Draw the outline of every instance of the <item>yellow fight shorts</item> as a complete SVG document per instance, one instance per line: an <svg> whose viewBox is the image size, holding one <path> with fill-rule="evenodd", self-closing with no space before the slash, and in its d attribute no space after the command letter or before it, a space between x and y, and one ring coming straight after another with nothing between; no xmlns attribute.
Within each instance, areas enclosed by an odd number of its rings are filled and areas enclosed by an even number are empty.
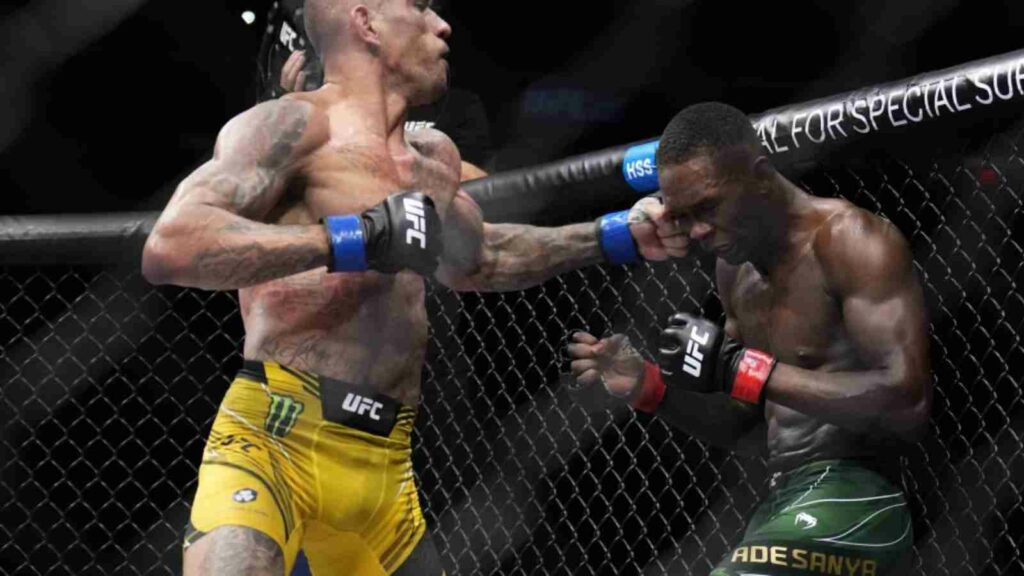
<svg viewBox="0 0 1024 576"><path fill-rule="evenodd" d="M385 396L367 396L350 384L270 363L246 361L222 402L207 443L199 473L199 484L192 507L186 547L217 527L231 525L252 528L269 536L283 549L288 574L301 547L304 551L315 576L335 574L362 576L400 574L439 575L443 573L423 520L411 460L411 437L416 411Z"/></svg>

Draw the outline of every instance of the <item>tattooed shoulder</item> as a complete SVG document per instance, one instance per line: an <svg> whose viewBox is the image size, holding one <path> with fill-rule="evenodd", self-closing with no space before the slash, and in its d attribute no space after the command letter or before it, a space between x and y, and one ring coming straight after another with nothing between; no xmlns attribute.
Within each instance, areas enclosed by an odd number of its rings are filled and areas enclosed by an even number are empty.
<svg viewBox="0 0 1024 576"><path fill-rule="evenodd" d="M270 170L282 169L293 157L296 149L304 140L316 141L316 125L321 123L313 121L317 109L310 103L293 99L281 99L260 104L235 118L224 127L218 140L217 151L230 153L236 160L247 160L258 167Z"/></svg>
<svg viewBox="0 0 1024 576"><path fill-rule="evenodd" d="M214 159L198 169L182 183L181 189L198 191L197 200L224 208L246 218L259 219L277 204L295 165L317 145L322 122L316 119L316 109L309 103L293 100L280 100L261 104L238 116L226 125L219 136Z"/></svg>
<svg viewBox="0 0 1024 576"><path fill-rule="evenodd" d="M425 157L439 162L456 173L461 170L461 156L458 149L450 137L437 129L423 129L407 133L407 140L409 144Z"/></svg>

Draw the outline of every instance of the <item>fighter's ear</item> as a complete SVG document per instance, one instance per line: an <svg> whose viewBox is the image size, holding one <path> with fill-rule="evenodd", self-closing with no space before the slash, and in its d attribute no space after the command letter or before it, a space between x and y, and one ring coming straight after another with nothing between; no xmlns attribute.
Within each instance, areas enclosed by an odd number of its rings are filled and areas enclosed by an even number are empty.
<svg viewBox="0 0 1024 576"><path fill-rule="evenodd" d="M366 43L372 52L376 53L380 45L380 37L379 32L376 27L375 15L367 5L363 4L359 4L352 8L350 15L350 24L353 28L356 35Z"/></svg>
<svg viewBox="0 0 1024 576"><path fill-rule="evenodd" d="M772 163L768 157L763 155L758 155L753 162L753 173L756 179L763 180L773 176L775 172L775 169Z"/></svg>

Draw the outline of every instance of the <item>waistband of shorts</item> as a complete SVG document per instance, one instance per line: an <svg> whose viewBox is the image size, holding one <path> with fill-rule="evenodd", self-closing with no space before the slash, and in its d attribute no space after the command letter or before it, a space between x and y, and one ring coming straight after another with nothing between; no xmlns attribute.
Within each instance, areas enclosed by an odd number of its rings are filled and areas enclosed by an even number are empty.
<svg viewBox="0 0 1024 576"><path fill-rule="evenodd" d="M810 461L787 468L774 468L769 464L768 471L769 481L774 480L773 484L778 485L801 477L821 475L826 469L838 472L845 470L864 470L875 473L891 484L898 486L899 482L898 464L894 462L888 463L881 459L871 458L842 458Z"/></svg>
<svg viewBox="0 0 1024 576"><path fill-rule="evenodd" d="M381 436L388 436L397 423L414 421L417 410L388 395L379 393L373 394L367 393L363 388L344 381L297 369L273 362L245 359L237 376L243 378L269 384L268 371L286 374L299 384L304 392L320 400L322 412L325 420ZM379 415L380 419L371 419L371 415Z"/></svg>

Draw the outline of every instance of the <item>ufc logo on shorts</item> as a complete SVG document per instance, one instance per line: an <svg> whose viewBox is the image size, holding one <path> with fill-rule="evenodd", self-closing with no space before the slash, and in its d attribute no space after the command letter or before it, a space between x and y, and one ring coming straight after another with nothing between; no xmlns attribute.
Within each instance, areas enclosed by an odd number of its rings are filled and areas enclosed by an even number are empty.
<svg viewBox="0 0 1024 576"><path fill-rule="evenodd" d="M683 371L695 377L700 377L702 369L702 361L704 357L699 346L706 346L710 335L706 332L701 334L695 325L691 331L690 338L687 344L686 353L684 359Z"/></svg>
<svg viewBox="0 0 1024 576"><path fill-rule="evenodd" d="M412 228L406 230L406 243L411 245L414 238L418 240L421 249L426 249L426 239L425 234L426 230L425 213L424 207L422 202L418 200L410 198L404 198L403 203L406 214L406 219L412 222Z"/></svg>
<svg viewBox="0 0 1024 576"><path fill-rule="evenodd" d="M342 406L344 410L363 416L369 412L369 417L373 420L380 421L380 411L383 407L383 404L361 396L349 393L343 402Z"/></svg>

